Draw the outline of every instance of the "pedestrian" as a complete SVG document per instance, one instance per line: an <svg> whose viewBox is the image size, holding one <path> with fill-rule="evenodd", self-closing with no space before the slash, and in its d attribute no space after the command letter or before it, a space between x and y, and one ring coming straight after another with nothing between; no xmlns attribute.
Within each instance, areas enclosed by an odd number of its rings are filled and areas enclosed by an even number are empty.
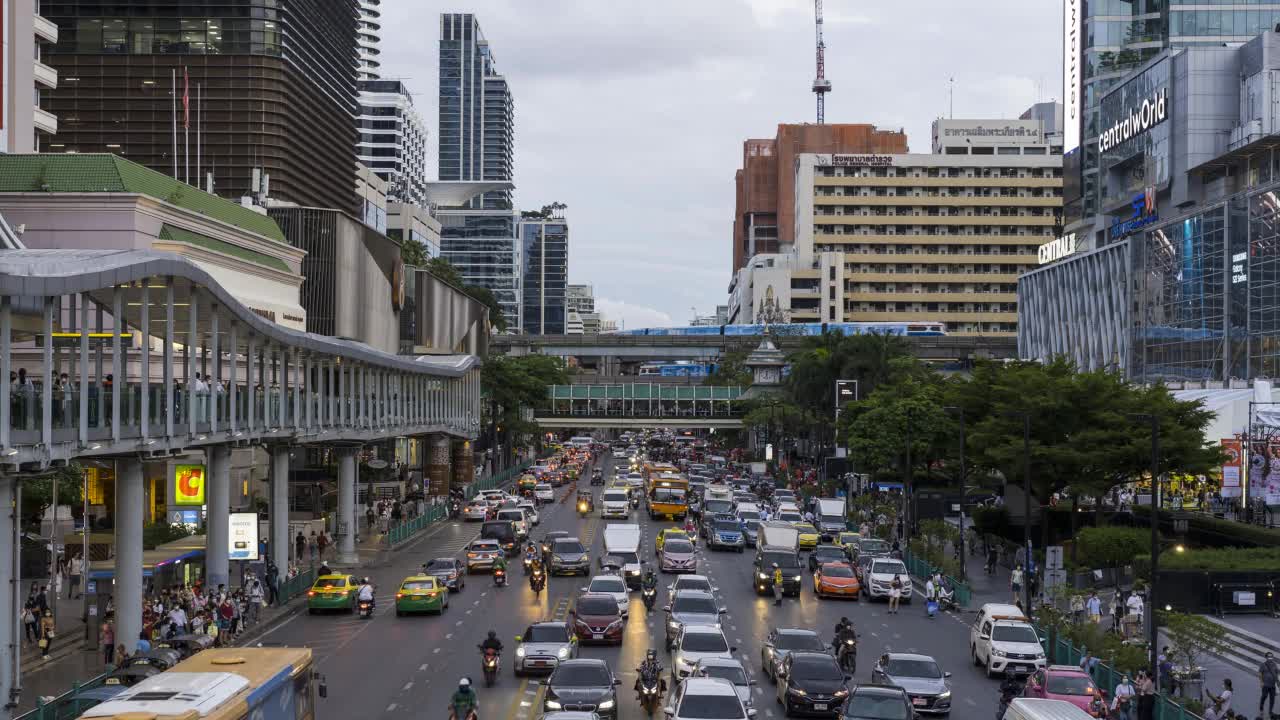
<svg viewBox="0 0 1280 720"><path fill-rule="evenodd" d="M933 577L929 577L926 581L925 587L926 612L930 618L934 617L934 613L932 607L936 607L937 591Z"/></svg>
<svg viewBox="0 0 1280 720"><path fill-rule="evenodd" d="M315 531L311 530L307 545L311 564L314 565L316 561L318 552L318 539Z"/></svg>
<svg viewBox="0 0 1280 720"><path fill-rule="evenodd" d="M42 585L36 596L36 602L41 615L50 609L48 601L48 585Z"/></svg>
<svg viewBox="0 0 1280 720"><path fill-rule="evenodd" d="M1095 588L1092 592L1085 604L1089 620L1095 624L1101 623L1101 601Z"/></svg>
<svg viewBox="0 0 1280 720"><path fill-rule="evenodd" d="M1155 701L1156 697L1154 683L1146 670L1139 670L1137 674L1136 690L1137 694L1137 720L1154 720Z"/></svg>
<svg viewBox="0 0 1280 720"><path fill-rule="evenodd" d="M38 642L39 638L39 609L35 601L34 596L28 598L24 606L21 616L25 632L25 642L28 644L34 644Z"/></svg>
<svg viewBox="0 0 1280 720"><path fill-rule="evenodd" d="M295 539L295 562L301 563L306 550L307 543L305 535L300 530Z"/></svg>
<svg viewBox="0 0 1280 720"><path fill-rule="evenodd" d="M1113 631L1119 634L1123 634L1123 621L1125 610L1125 601L1118 595L1114 598L1112 607L1113 623Z"/></svg>
<svg viewBox="0 0 1280 720"><path fill-rule="evenodd" d="M1099 659L1091 654L1086 646L1081 648L1082 658L1079 665L1081 669L1087 673L1092 679L1096 666L1100 663Z"/></svg>
<svg viewBox="0 0 1280 720"><path fill-rule="evenodd" d="M1204 720L1224 720L1231 712L1231 701L1233 694L1233 688L1231 679L1223 679L1223 692L1216 695L1206 688L1204 692L1206 698Z"/></svg>
<svg viewBox="0 0 1280 720"><path fill-rule="evenodd" d="M775 600L775 606L779 606L782 604L783 590L783 574L777 563L773 563L773 592Z"/></svg>
<svg viewBox="0 0 1280 720"><path fill-rule="evenodd" d="M124 644L117 644L114 655L114 660L118 666L123 665L130 657L127 649Z"/></svg>
<svg viewBox="0 0 1280 720"><path fill-rule="evenodd" d="M135 645L135 653L143 653L150 652L152 646L147 632L145 630L140 633Z"/></svg>
<svg viewBox="0 0 1280 720"><path fill-rule="evenodd" d="M322 530L317 537L317 542L320 560L323 561L325 558L326 550L330 544L326 532Z"/></svg>
<svg viewBox="0 0 1280 720"><path fill-rule="evenodd" d="M263 592L262 585L256 576L250 576L248 586L248 602L247 606L249 622L256 623L258 620L260 610L263 603Z"/></svg>
<svg viewBox="0 0 1280 720"><path fill-rule="evenodd" d="M205 634L212 639L215 646L219 644L220 633L219 622L211 617L207 619L205 627Z"/></svg>
<svg viewBox="0 0 1280 720"><path fill-rule="evenodd" d="M72 558L70 563L69 586L69 594L74 599L80 599L81 578L83 571L83 565L84 559L79 553Z"/></svg>
<svg viewBox="0 0 1280 720"><path fill-rule="evenodd" d="M1178 691L1178 683L1170 653L1169 647L1165 645L1157 657L1157 675L1160 686L1164 692L1175 695Z"/></svg>
<svg viewBox="0 0 1280 720"><path fill-rule="evenodd" d="M56 631L54 618L51 610L46 610L41 620L40 628L41 632L38 644L41 650L41 656L43 660L48 660L48 653L53 641L56 637Z"/></svg>
<svg viewBox="0 0 1280 720"><path fill-rule="evenodd" d="M115 649L115 640L114 623L109 619L105 619L99 628L99 641L104 653L104 664L109 665L113 664Z"/></svg>
<svg viewBox="0 0 1280 720"><path fill-rule="evenodd" d="M1076 593L1071 596L1070 603L1070 611L1073 623L1078 625L1082 623L1085 615L1085 603L1084 599L1080 594Z"/></svg>
<svg viewBox="0 0 1280 720"><path fill-rule="evenodd" d="M1022 564L1018 563L1011 573L1010 585L1014 601L1018 601L1021 597L1022 586L1024 573Z"/></svg>
<svg viewBox="0 0 1280 720"><path fill-rule="evenodd" d="M1272 652L1266 652L1264 660L1259 667L1258 671L1261 688L1261 694L1259 702L1259 715L1263 712L1264 703L1268 704L1267 717L1275 715L1274 707L1277 691L1277 684L1280 680L1280 667L1277 663Z"/></svg>
<svg viewBox="0 0 1280 720"><path fill-rule="evenodd" d="M891 582L889 600L889 614L898 614L898 608L904 585L900 575L896 574Z"/></svg>
<svg viewBox="0 0 1280 720"><path fill-rule="evenodd" d="M1113 692L1112 711L1116 713L1116 720L1134 720L1134 710L1136 690L1127 673L1122 676L1121 682L1115 687Z"/></svg>
<svg viewBox="0 0 1280 720"><path fill-rule="evenodd" d="M1139 624L1141 624L1144 611L1144 602L1142 596L1137 592L1132 592L1126 601L1126 606L1129 615L1136 616Z"/></svg>
<svg viewBox="0 0 1280 720"><path fill-rule="evenodd" d="M267 603L273 605L277 603L278 597L278 587L279 575L278 568L272 563L268 561L266 575L266 587Z"/></svg>

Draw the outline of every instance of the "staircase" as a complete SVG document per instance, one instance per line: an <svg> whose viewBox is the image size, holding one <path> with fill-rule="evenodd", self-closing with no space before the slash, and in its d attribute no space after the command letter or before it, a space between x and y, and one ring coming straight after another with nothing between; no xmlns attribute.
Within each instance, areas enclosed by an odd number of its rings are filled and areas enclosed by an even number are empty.
<svg viewBox="0 0 1280 720"><path fill-rule="evenodd" d="M1280 640L1265 637L1231 624L1217 617L1206 615L1208 619L1226 629L1229 648L1220 658L1227 663L1253 675L1262 663L1267 651L1280 658ZM1280 622L1277 622L1277 630L1280 630Z"/></svg>

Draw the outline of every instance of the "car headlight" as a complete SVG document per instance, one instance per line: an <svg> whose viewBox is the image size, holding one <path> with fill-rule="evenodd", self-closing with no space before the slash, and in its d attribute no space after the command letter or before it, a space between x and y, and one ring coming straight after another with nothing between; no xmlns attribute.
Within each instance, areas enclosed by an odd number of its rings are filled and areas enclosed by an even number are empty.
<svg viewBox="0 0 1280 720"><path fill-rule="evenodd" d="M555 700L548 699L544 702L547 709L558 710L562 708L561 703Z"/></svg>
<svg viewBox="0 0 1280 720"><path fill-rule="evenodd" d="M839 698L846 696L848 694L848 690L844 689L840 689L833 693L834 697Z"/></svg>
<svg viewBox="0 0 1280 720"><path fill-rule="evenodd" d="M762 580L766 580L770 578L768 575L764 573L758 573L758 579Z"/></svg>
<svg viewBox="0 0 1280 720"><path fill-rule="evenodd" d="M636 576L640 575L640 570L628 570L626 574Z"/></svg>
<svg viewBox="0 0 1280 720"><path fill-rule="evenodd" d="M570 654L570 648L566 646L558 649L557 654L558 659L567 659Z"/></svg>
<svg viewBox="0 0 1280 720"><path fill-rule="evenodd" d="M789 693L801 696L806 696L807 694L803 689L796 687L788 687L788 691Z"/></svg>
<svg viewBox="0 0 1280 720"><path fill-rule="evenodd" d="M526 648L523 646L519 646L516 651L517 658L523 658L526 654Z"/></svg>
<svg viewBox="0 0 1280 720"><path fill-rule="evenodd" d="M598 709L605 710L612 709L615 704L614 700L610 699L611 700L606 700L599 704Z"/></svg>
<svg viewBox="0 0 1280 720"><path fill-rule="evenodd" d="M680 627L680 622L672 620L668 624L668 628L674 630L678 630Z"/></svg>
<svg viewBox="0 0 1280 720"><path fill-rule="evenodd" d="M1003 651L996 648L991 648L991 655L995 657L1005 657L1006 653Z"/></svg>
<svg viewBox="0 0 1280 720"><path fill-rule="evenodd" d="M801 576L799 575L795 575L792 579L797 582L801 581Z"/></svg>
<svg viewBox="0 0 1280 720"><path fill-rule="evenodd" d="M1035 657L1036 660L1045 660L1046 658L1045 654L1043 653L1038 653Z"/></svg>
<svg viewBox="0 0 1280 720"><path fill-rule="evenodd" d="M949 690L944 692L937 696L939 700L949 700L951 697L951 691Z"/></svg>

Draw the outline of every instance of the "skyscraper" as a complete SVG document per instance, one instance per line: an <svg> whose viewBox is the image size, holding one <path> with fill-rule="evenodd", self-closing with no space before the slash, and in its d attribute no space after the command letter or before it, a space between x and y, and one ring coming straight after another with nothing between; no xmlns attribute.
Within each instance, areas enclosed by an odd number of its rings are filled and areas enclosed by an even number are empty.
<svg viewBox="0 0 1280 720"><path fill-rule="evenodd" d="M562 216L537 219L522 219L519 226L524 267L522 289L523 333L543 335L566 333L567 307L568 225Z"/></svg>
<svg viewBox="0 0 1280 720"><path fill-rule="evenodd" d="M358 125L360 134L358 146L359 161L388 182L388 202L408 203L426 207L426 151L427 133L424 122L414 106L411 93L400 80L360 80Z"/></svg>
<svg viewBox="0 0 1280 720"><path fill-rule="evenodd" d="M363 81L368 80L377 80L380 76L380 32L381 28L380 9L381 0L359 0L359 14L358 34L359 56L359 79Z"/></svg>

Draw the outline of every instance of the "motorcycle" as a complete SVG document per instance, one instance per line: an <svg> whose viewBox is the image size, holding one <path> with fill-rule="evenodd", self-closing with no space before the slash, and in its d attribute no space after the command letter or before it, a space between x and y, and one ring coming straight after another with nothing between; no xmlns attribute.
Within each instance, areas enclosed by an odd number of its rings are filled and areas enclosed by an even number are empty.
<svg viewBox="0 0 1280 720"><path fill-rule="evenodd" d="M501 568L496 568L493 572L494 585L498 587L506 586L507 582L506 570Z"/></svg>
<svg viewBox="0 0 1280 720"><path fill-rule="evenodd" d="M642 599L647 611L651 611L656 601L656 588L652 587L642 588Z"/></svg>
<svg viewBox="0 0 1280 720"><path fill-rule="evenodd" d="M843 641L838 651L838 660L841 667L847 674L854 674L856 671L856 661L857 643L855 639L849 638Z"/></svg>
<svg viewBox="0 0 1280 720"><path fill-rule="evenodd" d="M478 720L478 716L475 710L469 710L465 718L460 719L462 720ZM461 720L457 717L456 708L450 708L449 720Z"/></svg>
<svg viewBox="0 0 1280 720"><path fill-rule="evenodd" d="M955 611L959 609L956 603L954 591L944 582L938 591L937 604L939 610L945 612L949 610Z"/></svg>
<svg viewBox="0 0 1280 720"><path fill-rule="evenodd" d="M525 575L529 574L533 561L536 557L536 555L526 554L523 560L523 567Z"/></svg>
<svg viewBox="0 0 1280 720"><path fill-rule="evenodd" d="M461 507L460 503L455 500L450 503L449 508L449 515L450 519L458 519L460 515Z"/></svg>
<svg viewBox="0 0 1280 720"><path fill-rule="evenodd" d="M638 681L638 701L644 709L647 715L651 717L659 706L665 690L665 682L659 674L648 673L641 675Z"/></svg>
<svg viewBox="0 0 1280 720"><path fill-rule="evenodd" d="M500 656L496 649L492 648L485 648L481 647L482 653L482 669L486 687L493 687L499 670L499 664Z"/></svg>
<svg viewBox="0 0 1280 720"><path fill-rule="evenodd" d="M589 514L590 510L588 503L584 501L579 501L577 505L577 509L579 513L580 517L585 518Z"/></svg>
<svg viewBox="0 0 1280 720"><path fill-rule="evenodd" d="M358 617L362 619L368 619L372 617L373 613L373 602L366 600L360 600L357 605L357 609Z"/></svg>
<svg viewBox="0 0 1280 720"><path fill-rule="evenodd" d="M998 711L996 716L997 720L1002 720L1007 710L1010 703L1016 698L1022 696L1022 691L1021 687L1017 687L1010 689L1002 687Z"/></svg>
<svg viewBox="0 0 1280 720"><path fill-rule="evenodd" d="M545 588L546 579L543 569L536 569L530 576L530 586L535 595L535 599L539 596L540 592Z"/></svg>

